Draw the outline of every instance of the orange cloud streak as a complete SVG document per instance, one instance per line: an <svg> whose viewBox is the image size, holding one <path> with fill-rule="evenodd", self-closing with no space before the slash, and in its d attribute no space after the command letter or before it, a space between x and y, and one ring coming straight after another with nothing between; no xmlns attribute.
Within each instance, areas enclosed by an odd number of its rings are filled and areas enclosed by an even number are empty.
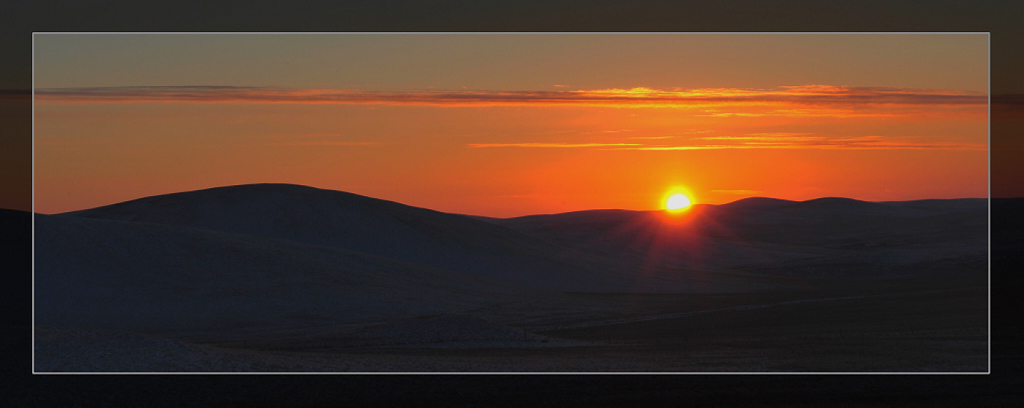
<svg viewBox="0 0 1024 408"><path fill-rule="evenodd" d="M909 140L902 140L873 135L837 138L829 138L822 136L802 136L808 133L762 133L743 136L721 136L697 138L693 140L715 140L729 144L654 145L637 143L507 143L469 144L468 147L494 147L583 148L590 147L607 148L604 150L641 150L656 151L734 149L911 149L984 150L989 147L984 144L941 142L924 142Z"/></svg>
<svg viewBox="0 0 1024 408"><path fill-rule="evenodd" d="M558 91L427 91L393 92L351 90L313 89L300 90L273 88L217 86L181 86L36 89L36 100L69 103L308 103L467 106L595 106L629 108L643 107L701 109L700 116L763 116L767 115L814 116L906 115L930 111L956 111L987 106L988 98L984 93L964 91L903 88L887 88L808 85L804 86L785 86L774 89L715 88L658 90L647 88Z"/></svg>
<svg viewBox="0 0 1024 408"><path fill-rule="evenodd" d="M934 149L959 150L986 150L988 146L980 144L940 142L909 142L887 141L839 141L834 140L829 141L802 143L770 142L743 142L735 144L668 146L646 146L621 148L618 150L648 150L652 151L691 150L736 149L911 149L915 150Z"/></svg>

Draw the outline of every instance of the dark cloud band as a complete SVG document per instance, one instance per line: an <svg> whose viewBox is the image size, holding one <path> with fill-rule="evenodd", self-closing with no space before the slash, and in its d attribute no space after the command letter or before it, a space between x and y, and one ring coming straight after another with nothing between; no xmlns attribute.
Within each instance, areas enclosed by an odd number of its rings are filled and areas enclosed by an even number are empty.
<svg viewBox="0 0 1024 408"><path fill-rule="evenodd" d="M808 86L782 87L770 90L722 88L686 90L659 90L644 88L564 91L428 91L394 92L318 89L301 90L274 88L218 86L164 86L36 89L36 99L71 102L97 102L118 103L151 102L287 103L390 104L461 106L524 105L565 105L631 107L697 107L738 104L742 105L775 104L857 106L862 105L917 106L985 106L988 102L987 95L977 92L899 88L840 87L835 86L812 85Z"/></svg>

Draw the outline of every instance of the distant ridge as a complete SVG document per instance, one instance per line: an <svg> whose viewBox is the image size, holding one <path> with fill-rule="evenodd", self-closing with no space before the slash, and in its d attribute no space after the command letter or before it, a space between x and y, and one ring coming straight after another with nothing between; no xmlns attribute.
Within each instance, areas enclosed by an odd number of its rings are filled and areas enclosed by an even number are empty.
<svg viewBox="0 0 1024 408"><path fill-rule="evenodd" d="M735 210L762 210L766 211L786 209L822 211L870 209L895 215L931 215L952 210L981 210L987 207L988 198L927 199L903 201L888 201L874 202L842 197L823 197L801 201L764 197L749 197L722 204L694 204L687 212L714 212L720 209ZM500 223L507 220L517 220L522 223L554 217L560 218L564 220L575 219L581 220L598 218L607 219L628 219L642 214L663 213L663 210L594 209L596 210L582 210L548 214L539 214L505 218L474 216L473 218ZM905 210L920 210L915 212Z"/></svg>
<svg viewBox="0 0 1024 408"><path fill-rule="evenodd" d="M794 201L760 197L751 197L720 205L700 204L682 212L608 210L586 211L519 217L493 221L531 235L600 252L632 252L645 262L657 261L677 264L752 265L770 261L782 265L807 262L818 257L812 248L841 251L862 248L867 252L850 256L866 263L929 262L934 259L984 251L987 211L987 199L923 200L900 202L871 202L839 197L825 197L804 201ZM918 256L885 255L871 248L905 248L918 245ZM945 252L930 252L926 245L946 245Z"/></svg>
<svg viewBox="0 0 1024 408"><path fill-rule="evenodd" d="M893 216L898 217L920 215L924 214L913 210L895 206L888 206L883 204L840 197L823 197L794 203L794 204L786 209L825 217L872 216Z"/></svg>
<svg viewBox="0 0 1024 408"><path fill-rule="evenodd" d="M985 207L990 200L986 198L959 198L957 199L929 199L905 201L894 201L880 202L881 204L912 208L947 211L952 210L974 210ZM1001 199L993 199L992 202L1001 202Z"/></svg>
<svg viewBox="0 0 1024 408"><path fill-rule="evenodd" d="M96 208L56 215L62 217L126 221L134 223L156 224L290 241L302 244L337 248L507 282L552 290L581 290L616 287L627 278L638 286L668 287L661 277L644 277L644 283L626 275L619 266L608 267L618 259L590 259L596 256L560 246L509 227L463 215L444 213L344 192L287 184L252 184L207 189L149 197Z"/></svg>
<svg viewBox="0 0 1024 408"><path fill-rule="evenodd" d="M333 247L455 270L474 270L480 268L484 258L496 255L513 264L517 255L544 253L538 247L540 243L511 229L462 215L444 213L345 192L288 184L250 184L207 189L148 197L107 206L62 214L70 216L161 224L295 241L300 243ZM486 266L503 270L500 264Z"/></svg>
<svg viewBox="0 0 1024 408"><path fill-rule="evenodd" d="M750 197L719 205L719 207L734 209L755 209L776 208L797 203L796 201L773 198L759 197Z"/></svg>
<svg viewBox="0 0 1024 408"><path fill-rule="evenodd" d="M444 213L354 194L290 184L253 184L215 188L156 196L61 215L82 218L93 218L168 225L291 241L308 245L333 247L443 269L558 290L583 290L614 286L633 279L632 288L667 288L696 274L681 270L726 271L737 267L810 261L838 251L863 250L870 252L847 254L865 262L891 263L893 258L870 248L914 248L921 254L898 259L919 262L977 252L985 246L987 199L923 200L900 202L871 202L839 197L823 197L802 202L755 196L720 205L697 204L682 212L605 209L534 215L504 219ZM922 245L944 245L947 249L936 252Z"/></svg>

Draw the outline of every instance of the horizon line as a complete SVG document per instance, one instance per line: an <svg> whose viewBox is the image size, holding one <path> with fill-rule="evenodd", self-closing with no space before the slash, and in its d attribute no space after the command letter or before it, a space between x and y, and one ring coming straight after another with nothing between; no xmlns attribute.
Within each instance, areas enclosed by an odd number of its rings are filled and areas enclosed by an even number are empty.
<svg viewBox="0 0 1024 408"><path fill-rule="evenodd" d="M530 214L507 217L500 217L443 211L404 203L397 201L360 194L352 192L292 183L243 183L180 191L144 196L97 206L54 213L45 213L12 209L7 209L13 211L21 211L44 215L59 215L82 211L86 211L151 198L177 194L184 194L219 189L238 187L271 186L284 186L308 188L354 195L375 200L391 202L410 207L463 216L502 219L516 218L540 215L553 215L592 211L660 212L666 212L671 211L663 208L641 210L617 208L594 208L559 212ZM797 200L763 196L751 195L727 202L718 204L704 203L694 203L688 208L727 205L750 199L762 199L782 201L793 203L803 203L813 201L829 199L837 199L879 204L935 200L990 200L994 197L925 198L904 200L893 200L873 201L841 196L825 196L802 200ZM1024 199L1024 197L1006 197L1003 199Z"/></svg>

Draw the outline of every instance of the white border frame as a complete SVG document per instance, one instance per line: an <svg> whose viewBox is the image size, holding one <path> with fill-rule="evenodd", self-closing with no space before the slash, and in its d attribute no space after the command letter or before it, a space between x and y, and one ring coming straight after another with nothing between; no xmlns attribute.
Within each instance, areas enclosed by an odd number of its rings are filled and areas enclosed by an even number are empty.
<svg viewBox="0 0 1024 408"><path fill-rule="evenodd" d="M32 212L31 216L32 236L32 375L208 375L212 374L225 375L464 375L895 375L990 375L992 367L991 303L992 299L991 284L991 201L991 121L991 32L32 32ZM35 41L36 35L348 35L352 34L365 35L689 35L697 34L708 35L951 35L986 35L988 52L988 118L988 202L988 300L987 324L988 330L987 371L981 372L685 372L205 372L201 371L191 372L37 372L35 366L35 170Z"/></svg>

